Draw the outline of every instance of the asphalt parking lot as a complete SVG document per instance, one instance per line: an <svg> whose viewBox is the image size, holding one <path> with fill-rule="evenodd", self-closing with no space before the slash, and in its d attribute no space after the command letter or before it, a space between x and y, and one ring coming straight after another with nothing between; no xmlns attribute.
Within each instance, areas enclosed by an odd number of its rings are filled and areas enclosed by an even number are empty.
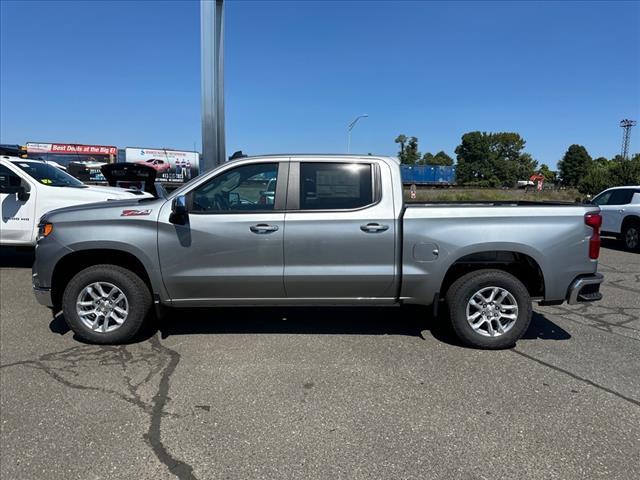
<svg viewBox="0 0 640 480"><path fill-rule="evenodd" d="M614 241L606 241L599 268L606 276L603 301L595 305L537 308L531 328L514 350L478 351L460 347L440 323L427 319L423 309L226 309L175 313L137 343L125 346L99 347L76 342L62 319L36 303L30 288L30 254L3 250L0 260L0 478L5 479L195 479L396 479L407 478L512 479L640 479L640 255L622 252Z"/></svg>

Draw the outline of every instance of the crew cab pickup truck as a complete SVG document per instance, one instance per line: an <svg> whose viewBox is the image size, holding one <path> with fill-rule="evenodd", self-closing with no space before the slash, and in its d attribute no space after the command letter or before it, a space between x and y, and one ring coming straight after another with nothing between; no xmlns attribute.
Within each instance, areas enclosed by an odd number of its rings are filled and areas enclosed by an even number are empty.
<svg viewBox="0 0 640 480"><path fill-rule="evenodd" d="M234 305L299 305L308 306L420 304L435 307L446 300L454 331L465 344L481 348L511 347L527 330L532 312L532 300L551 304L599 301L602 275L597 272L600 218L598 206L577 204L513 203L412 204L404 202L399 165L394 158L371 156L279 155L247 158L227 163L196 178L164 198L119 201L60 209L46 214L41 220L33 273L33 288L39 303L62 310L70 327L82 340L97 343L130 342L153 307L208 307ZM268 190L275 191L273 201L264 201Z"/></svg>
<svg viewBox="0 0 640 480"><path fill-rule="evenodd" d="M22 246L33 247L36 242L39 218L48 211L67 206L143 196L152 196L143 192L114 187L86 185L63 170L47 162L2 155L0 159L0 201L2 216L0 224L0 246Z"/></svg>

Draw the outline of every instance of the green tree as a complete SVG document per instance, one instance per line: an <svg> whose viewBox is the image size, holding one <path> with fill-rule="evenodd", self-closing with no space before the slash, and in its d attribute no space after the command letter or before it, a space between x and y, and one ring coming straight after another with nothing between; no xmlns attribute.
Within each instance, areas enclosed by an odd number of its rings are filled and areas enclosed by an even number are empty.
<svg viewBox="0 0 640 480"><path fill-rule="evenodd" d="M460 145L456 148L457 162L457 179L459 183L483 186L513 186L517 180L527 179L535 170L537 163L530 154L523 152L526 141L518 134L511 132L488 133L475 131L464 134Z"/></svg>
<svg viewBox="0 0 640 480"><path fill-rule="evenodd" d="M485 133L476 131L465 133L461 139L461 144L457 146L455 152L457 156L457 169L456 171L457 181L462 184L475 184L481 186L497 186L500 180L496 177L492 167L492 157L491 142L489 136Z"/></svg>
<svg viewBox="0 0 640 480"><path fill-rule="evenodd" d="M545 180L545 182L551 183L555 182L556 178L556 172L551 170L550 169L548 165L544 164L542 164L539 169L539 173L544 176Z"/></svg>
<svg viewBox="0 0 640 480"><path fill-rule="evenodd" d="M400 146L400 150L398 154L398 158L400 159L401 163L406 163L404 162L405 154L405 146L407 141L407 137L403 134L401 134L396 137L395 142L399 144Z"/></svg>
<svg viewBox="0 0 640 480"><path fill-rule="evenodd" d="M612 175L612 179L615 183L615 185L636 185L640 184L640 154L636 154L629 160L612 161L611 171Z"/></svg>
<svg viewBox="0 0 640 480"><path fill-rule="evenodd" d="M585 147L575 144L570 146L560 162L558 162L559 174L564 185L574 187L578 185L580 181L587 173L592 162L592 160Z"/></svg>
<svg viewBox="0 0 640 480"><path fill-rule="evenodd" d="M406 145L404 149L404 158L400 161L405 164L413 165L418 163L421 157L420 153L418 149L418 138L411 136L408 140Z"/></svg>
<svg viewBox="0 0 640 480"><path fill-rule="evenodd" d="M580 178L577 187L580 193L594 195L614 185L615 183L614 176L612 173L612 162L608 161L606 163L600 160L598 161L591 162L587 168L586 174Z"/></svg>
<svg viewBox="0 0 640 480"><path fill-rule="evenodd" d="M440 151L434 155L433 158L432 164L435 165L448 166L452 166L454 162L452 158L447 154L443 151Z"/></svg>
<svg viewBox="0 0 640 480"><path fill-rule="evenodd" d="M432 153L428 152L426 152L423 156L421 162L419 163L426 165L430 165L434 164L434 156Z"/></svg>

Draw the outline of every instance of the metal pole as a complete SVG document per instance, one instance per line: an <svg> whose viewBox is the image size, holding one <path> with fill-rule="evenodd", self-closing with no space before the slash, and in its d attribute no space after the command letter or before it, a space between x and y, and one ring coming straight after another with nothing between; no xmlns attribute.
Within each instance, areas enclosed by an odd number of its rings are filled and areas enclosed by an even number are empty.
<svg viewBox="0 0 640 480"><path fill-rule="evenodd" d="M202 154L200 160L200 171L204 172L213 168L222 163L226 160L225 145L224 77L223 33L224 17L223 0L201 0L201 68Z"/></svg>
<svg viewBox="0 0 640 480"><path fill-rule="evenodd" d="M364 114L356 117L348 126L348 140L347 153L350 153L351 133L352 130L360 118L367 118L369 114Z"/></svg>

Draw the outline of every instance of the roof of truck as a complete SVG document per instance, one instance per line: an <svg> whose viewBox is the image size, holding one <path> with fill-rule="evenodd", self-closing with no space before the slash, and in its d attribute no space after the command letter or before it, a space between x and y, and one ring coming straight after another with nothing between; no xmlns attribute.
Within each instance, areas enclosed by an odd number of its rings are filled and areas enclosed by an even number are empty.
<svg viewBox="0 0 640 480"><path fill-rule="evenodd" d="M243 159L248 159L270 157L325 157L347 158L360 159L364 159L379 158L390 159L400 164L399 158L386 155L358 154L323 153L275 153L271 154L251 155L237 158L238 160Z"/></svg>

